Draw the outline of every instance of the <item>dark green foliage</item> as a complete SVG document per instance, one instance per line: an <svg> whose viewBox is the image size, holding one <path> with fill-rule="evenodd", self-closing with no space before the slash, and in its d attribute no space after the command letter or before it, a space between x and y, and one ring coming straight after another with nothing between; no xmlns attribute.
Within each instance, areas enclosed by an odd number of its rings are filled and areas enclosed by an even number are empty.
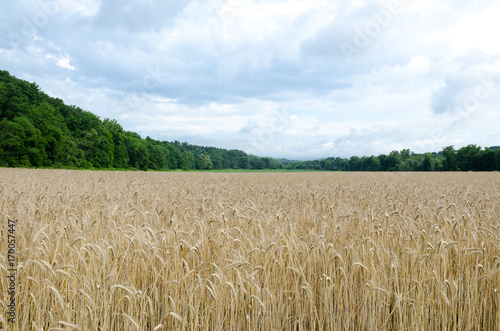
<svg viewBox="0 0 500 331"><path fill-rule="evenodd" d="M209 155L204 154L200 154L199 157L199 169L205 170L209 170L213 169L213 164L211 159Z"/></svg>
<svg viewBox="0 0 500 331"><path fill-rule="evenodd" d="M240 165L241 169L250 169L250 164L249 157L246 155L240 157Z"/></svg>
<svg viewBox="0 0 500 331"><path fill-rule="evenodd" d="M481 148L475 145L468 145L458 150L457 155L457 164L459 169L463 171L468 171L479 170L479 161L481 150Z"/></svg>
<svg viewBox="0 0 500 331"><path fill-rule="evenodd" d="M103 122L103 126L111 136L113 147L113 160L112 167L117 168L127 168L129 165L129 157L126 144L127 137L121 125L116 122L116 120L105 119Z"/></svg>
<svg viewBox="0 0 500 331"><path fill-rule="evenodd" d="M434 169L434 162L433 158L431 154L427 153L426 155L425 153L424 159L422 163L422 171L433 171Z"/></svg>
<svg viewBox="0 0 500 331"><path fill-rule="evenodd" d="M24 148L24 141L26 137L25 133L22 127L17 123L3 118L0 122L0 157L2 160L2 165L20 166L25 158L23 154Z"/></svg>
<svg viewBox="0 0 500 331"><path fill-rule="evenodd" d="M148 150L146 142L140 139L133 136L129 136L127 140L126 139L127 150L129 157L129 166L137 169L144 170L148 170L149 161L149 157Z"/></svg>
<svg viewBox="0 0 500 331"><path fill-rule="evenodd" d="M453 146L449 146L444 148L443 149L442 154L445 160L444 161L444 170L447 171L456 171L457 169L457 156L456 151L455 151Z"/></svg>
<svg viewBox="0 0 500 331"><path fill-rule="evenodd" d="M480 152L478 165L478 169L476 170L483 171L493 171L496 169L495 158L495 153L493 150L486 148L484 151Z"/></svg>
<svg viewBox="0 0 500 331"><path fill-rule="evenodd" d="M194 154L190 151L186 151L182 153L183 164L182 167L185 170L190 170L195 169L195 165L196 166Z"/></svg>
<svg viewBox="0 0 500 331"><path fill-rule="evenodd" d="M6 71L0 71L0 166L21 167L45 167L115 169L166 170L182 169L186 170L239 169L278 169L301 170L348 171L489 171L500 170L500 147L496 146L484 149L475 145L469 145L461 148L457 151L451 146L446 147L439 153L416 154L407 149L377 156L363 157L352 156L348 159L333 157L321 160L305 161L294 161L249 155L240 150L228 150L212 147L198 146L179 141L169 142L155 140L149 137L143 139L137 133L125 131L115 120L107 119L101 120L98 116L74 106L65 105L62 100L50 97L41 91L37 85L13 77Z"/></svg>
<svg viewBox="0 0 500 331"><path fill-rule="evenodd" d="M495 154L495 158L496 170L500 171L500 149L499 149L497 150L496 150Z"/></svg>
<svg viewBox="0 0 500 331"><path fill-rule="evenodd" d="M279 162L278 168L291 170L298 169L320 170L331 171L456 171L460 170L465 171L491 171L500 170L500 149L494 150L490 148L482 149L474 145L470 145L464 147L457 151L454 150L453 146L445 147L442 152L436 153L416 154L407 149L400 151L393 151L388 155L383 154L369 157L364 156L360 158L356 156L346 159L336 157L332 157L317 161L292 161L280 159L275 161Z"/></svg>

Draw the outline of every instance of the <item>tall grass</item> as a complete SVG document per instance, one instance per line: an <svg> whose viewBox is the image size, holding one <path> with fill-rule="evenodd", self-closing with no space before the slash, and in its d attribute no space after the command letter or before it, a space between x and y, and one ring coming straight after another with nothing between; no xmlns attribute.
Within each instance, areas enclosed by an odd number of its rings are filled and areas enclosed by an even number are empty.
<svg viewBox="0 0 500 331"><path fill-rule="evenodd" d="M312 173L232 174L208 173L141 173L0 169L0 206L3 216L0 251L6 252L7 217L17 220L17 330L343 330L402 330L500 330L500 174L457 173L453 174ZM6 253L0 255L0 309L7 305Z"/></svg>

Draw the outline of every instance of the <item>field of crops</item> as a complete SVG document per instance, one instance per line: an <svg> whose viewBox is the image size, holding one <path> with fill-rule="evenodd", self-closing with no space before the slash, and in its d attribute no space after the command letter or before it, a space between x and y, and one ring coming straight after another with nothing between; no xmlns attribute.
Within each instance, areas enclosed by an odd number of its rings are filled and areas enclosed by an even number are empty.
<svg viewBox="0 0 500 331"><path fill-rule="evenodd" d="M8 219L15 220L16 258L15 330L377 330L500 330L500 173L191 173L105 172L47 170L0 169L0 212L2 216L0 250L0 329L7 329L9 294L7 247Z"/></svg>

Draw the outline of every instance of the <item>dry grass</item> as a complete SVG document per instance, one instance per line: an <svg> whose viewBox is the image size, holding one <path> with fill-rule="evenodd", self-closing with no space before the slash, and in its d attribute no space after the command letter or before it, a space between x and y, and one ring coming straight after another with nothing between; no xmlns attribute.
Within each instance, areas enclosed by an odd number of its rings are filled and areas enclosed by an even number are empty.
<svg viewBox="0 0 500 331"><path fill-rule="evenodd" d="M0 169L0 206L2 215L0 250L0 308L3 312L8 298L5 277L7 216L17 220L18 275L17 328L23 330L348 330L384 329L391 330L500 330L500 173L476 174L289 173L255 174L173 173L128 173Z"/></svg>

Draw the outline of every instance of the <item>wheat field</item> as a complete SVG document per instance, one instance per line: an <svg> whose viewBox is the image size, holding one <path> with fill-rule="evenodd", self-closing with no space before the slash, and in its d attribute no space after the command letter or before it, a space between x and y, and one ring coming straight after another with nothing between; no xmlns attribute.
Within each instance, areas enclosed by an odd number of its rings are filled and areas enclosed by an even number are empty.
<svg viewBox="0 0 500 331"><path fill-rule="evenodd" d="M15 330L500 330L500 173L201 173L105 172L50 170L0 169L0 205L2 216L0 251L0 330ZM16 288L16 324L7 324L5 312L8 301L6 243L7 222L9 218L16 220L17 269Z"/></svg>

